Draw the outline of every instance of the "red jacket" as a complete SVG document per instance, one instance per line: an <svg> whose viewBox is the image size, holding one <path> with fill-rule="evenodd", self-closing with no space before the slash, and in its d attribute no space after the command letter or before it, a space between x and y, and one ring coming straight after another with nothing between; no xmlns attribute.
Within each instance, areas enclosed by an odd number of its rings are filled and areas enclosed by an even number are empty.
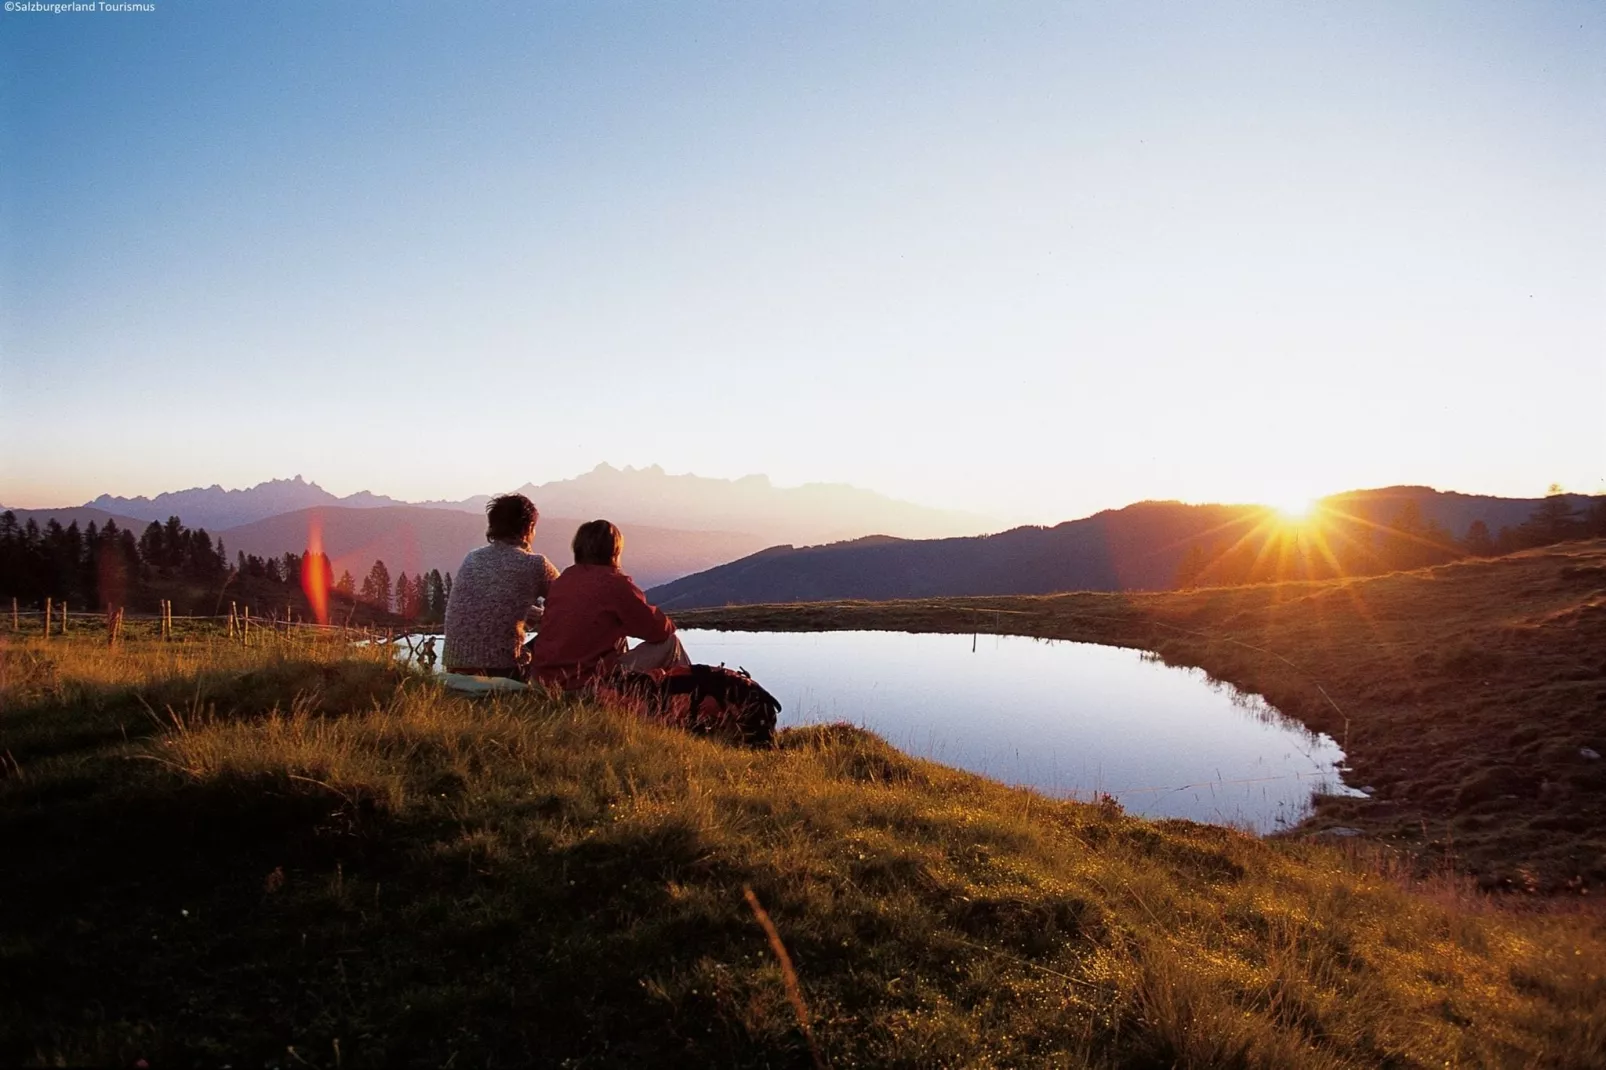
<svg viewBox="0 0 1606 1070"><path fill-rule="evenodd" d="M584 684L615 661L627 636L657 643L674 635L675 625L662 611L650 605L632 579L615 567L575 563L550 584L539 632L532 646L531 671L537 680L570 688Z"/></svg>

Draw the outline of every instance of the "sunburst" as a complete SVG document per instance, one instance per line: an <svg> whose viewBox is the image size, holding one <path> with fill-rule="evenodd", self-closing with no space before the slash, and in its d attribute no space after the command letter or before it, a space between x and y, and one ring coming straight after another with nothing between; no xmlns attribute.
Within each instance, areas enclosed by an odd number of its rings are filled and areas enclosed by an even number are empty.
<svg viewBox="0 0 1606 1070"><path fill-rule="evenodd" d="M1283 521L1295 524L1307 523L1314 517L1318 504L1316 498L1302 497L1288 497L1269 503Z"/></svg>

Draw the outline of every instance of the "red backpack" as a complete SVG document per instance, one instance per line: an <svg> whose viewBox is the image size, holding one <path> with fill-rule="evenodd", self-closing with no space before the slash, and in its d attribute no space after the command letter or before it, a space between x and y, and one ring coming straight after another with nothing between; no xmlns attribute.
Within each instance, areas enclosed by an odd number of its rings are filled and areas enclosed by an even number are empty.
<svg viewBox="0 0 1606 1070"><path fill-rule="evenodd" d="M648 716L695 734L717 736L728 741L757 747L771 746L781 704L743 669L732 670L721 666L695 665L627 674L619 689L643 701Z"/></svg>

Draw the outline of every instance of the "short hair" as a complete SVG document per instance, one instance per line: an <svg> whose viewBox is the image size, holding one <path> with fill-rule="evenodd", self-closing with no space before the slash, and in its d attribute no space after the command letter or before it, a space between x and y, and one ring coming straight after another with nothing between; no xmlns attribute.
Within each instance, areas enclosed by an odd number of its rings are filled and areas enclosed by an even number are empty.
<svg viewBox="0 0 1606 1070"><path fill-rule="evenodd" d="M623 537L619 529L609 521L598 519L583 524L577 529L572 544L575 564L584 564L617 566L623 549Z"/></svg>
<svg viewBox="0 0 1606 1070"><path fill-rule="evenodd" d="M523 494L509 494L492 498L486 505L488 524L486 534L487 540L521 540L528 529L537 522L539 513L533 502Z"/></svg>

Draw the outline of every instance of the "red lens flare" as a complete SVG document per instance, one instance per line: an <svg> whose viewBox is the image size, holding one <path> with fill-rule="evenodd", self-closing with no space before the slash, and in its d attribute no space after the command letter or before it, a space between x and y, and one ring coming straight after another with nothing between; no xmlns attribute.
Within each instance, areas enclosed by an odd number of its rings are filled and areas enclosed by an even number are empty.
<svg viewBox="0 0 1606 1070"><path fill-rule="evenodd" d="M303 559L301 574L302 588L314 616L319 624L328 624L328 596L331 585L331 565L322 548L320 518L315 514L310 520L306 554Z"/></svg>

